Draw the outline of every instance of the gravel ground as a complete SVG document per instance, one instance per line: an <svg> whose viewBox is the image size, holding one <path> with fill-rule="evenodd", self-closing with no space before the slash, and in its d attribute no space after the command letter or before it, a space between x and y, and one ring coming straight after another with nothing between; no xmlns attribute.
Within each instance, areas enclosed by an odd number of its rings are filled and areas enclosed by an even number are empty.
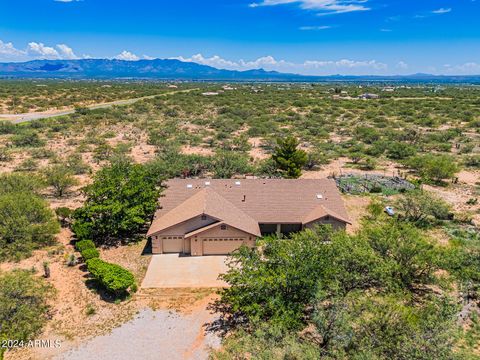
<svg viewBox="0 0 480 360"><path fill-rule="evenodd" d="M144 309L132 320L115 329L109 334L91 339L78 347L56 357L55 360L88 360L93 359L128 360L135 359L150 360L167 359L171 360L182 359L207 359L209 347L216 348L220 347L220 339L216 335L204 332L203 325L214 318L208 311L197 311L191 314L184 315L173 311Z"/></svg>

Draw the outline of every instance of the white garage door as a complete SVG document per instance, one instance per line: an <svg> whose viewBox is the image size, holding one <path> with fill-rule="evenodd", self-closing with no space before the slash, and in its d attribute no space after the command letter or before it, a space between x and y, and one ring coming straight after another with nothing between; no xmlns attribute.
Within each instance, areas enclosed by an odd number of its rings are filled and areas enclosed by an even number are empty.
<svg viewBox="0 0 480 360"><path fill-rule="evenodd" d="M243 238L230 238L232 239L224 238L205 238L203 241L203 255L223 255L231 253L242 245L244 240Z"/></svg>
<svg viewBox="0 0 480 360"><path fill-rule="evenodd" d="M183 251L183 238L181 237L166 237L162 239L163 241L163 253L179 253Z"/></svg>

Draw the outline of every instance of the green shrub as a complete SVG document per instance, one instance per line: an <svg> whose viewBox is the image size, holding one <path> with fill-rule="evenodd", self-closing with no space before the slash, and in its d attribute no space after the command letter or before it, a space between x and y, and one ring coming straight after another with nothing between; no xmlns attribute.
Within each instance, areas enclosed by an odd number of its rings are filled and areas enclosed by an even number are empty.
<svg viewBox="0 0 480 360"><path fill-rule="evenodd" d="M36 132L32 131L25 131L25 132L14 135L11 139L14 146L19 147L39 147L45 145L45 141L41 140L40 138Z"/></svg>
<svg viewBox="0 0 480 360"><path fill-rule="evenodd" d="M118 296L126 293L129 288L135 288L135 278L131 272L116 264L112 264L104 261L98 258L88 259L86 263L89 271L96 280L110 292Z"/></svg>
<svg viewBox="0 0 480 360"><path fill-rule="evenodd" d="M442 155L427 154L420 156L416 156L410 159L405 164L416 171L420 177L429 182L441 183L445 179L452 178L460 169L455 160L455 158L449 155Z"/></svg>
<svg viewBox="0 0 480 360"><path fill-rule="evenodd" d="M91 240L81 240L76 243L75 246L78 251L82 252L87 249L95 249L96 247L93 241Z"/></svg>
<svg viewBox="0 0 480 360"><path fill-rule="evenodd" d="M0 340L10 339L18 341L27 341L32 339L39 334L47 321L50 308L49 302L55 294L55 289L45 281L27 270L14 270L0 273ZM3 359L3 353L9 349L4 347L0 347L0 359ZM12 354L11 358L16 358Z"/></svg>
<svg viewBox="0 0 480 360"><path fill-rule="evenodd" d="M84 260L87 261L94 258L98 258L100 256L99 251L95 248L88 248L81 251L81 254Z"/></svg>
<svg viewBox="0 0 480 360"><path fill-rule="evenodd" d="M32 250L48 245L52 245L55 241L54 236L60 229L59 225L55 218L53 211L48 207L48 203L43 199L32 193L28 192L14 192L0 195L0 260L10 259L14 259L18 260L29 256Z"/></svg>

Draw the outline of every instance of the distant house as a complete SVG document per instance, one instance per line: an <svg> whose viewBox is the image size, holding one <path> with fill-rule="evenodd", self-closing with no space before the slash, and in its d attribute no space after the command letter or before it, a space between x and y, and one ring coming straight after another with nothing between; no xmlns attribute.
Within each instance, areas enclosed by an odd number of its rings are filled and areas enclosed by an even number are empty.
<svg viewBox="0 0 480 360"><path fill-rule="evenodd" d="M205 255L228 254L244 244L253 247L257 237L269 234L287 234L311 227L317 224L328 224L337 229L345 228L350 223L339 192L334 181L329 179L316 180L306 179L290 180L286 179L175 179L167 182L164 196L160 200L161 208L157 211L147 234L151 238L153 254L170 253L179 253L195 255Z"/></svg>
<svg viewBox="0 0 480 360"><path fill-rule="evenodd" d="M214 96L220 94L217 92L205 92L201 94L204 96Z"/></svg>
<svg viewBox="0 0 480 360"><path fill-rule="evenodd" d="M378 99L381 97L377 94L369 93L366 93L359 95L358 98L363 99Z"/></svg>
<svg viewBox="0 0 480 360"><path fill-rule="evenodd" d="M175 89L179 87L176 85L170 84L172 85L168 85L168 88L172 88Z"/></svg>

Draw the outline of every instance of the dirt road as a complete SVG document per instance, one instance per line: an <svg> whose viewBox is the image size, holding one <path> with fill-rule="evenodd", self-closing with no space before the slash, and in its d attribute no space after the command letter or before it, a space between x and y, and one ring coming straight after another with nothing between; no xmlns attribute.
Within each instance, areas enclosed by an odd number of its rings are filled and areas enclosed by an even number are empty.
<svg viewBox="0 0 480 360"><path fill-rule="evenodd" d="M0 114L0 121L7 120L17 124L20 123L49 118L71 114L75 112L75 109L67 109L63 110L44 112L38 112L18 114ZM192 89L180 90L136 98L123 100L119 100L111 102L91 105L85 107L91 110L113 107L111 106L120 106L129 105L141 100L150 99L161 96L165 96L175 94L175 93L190 92L198 89Z"/></svg>

